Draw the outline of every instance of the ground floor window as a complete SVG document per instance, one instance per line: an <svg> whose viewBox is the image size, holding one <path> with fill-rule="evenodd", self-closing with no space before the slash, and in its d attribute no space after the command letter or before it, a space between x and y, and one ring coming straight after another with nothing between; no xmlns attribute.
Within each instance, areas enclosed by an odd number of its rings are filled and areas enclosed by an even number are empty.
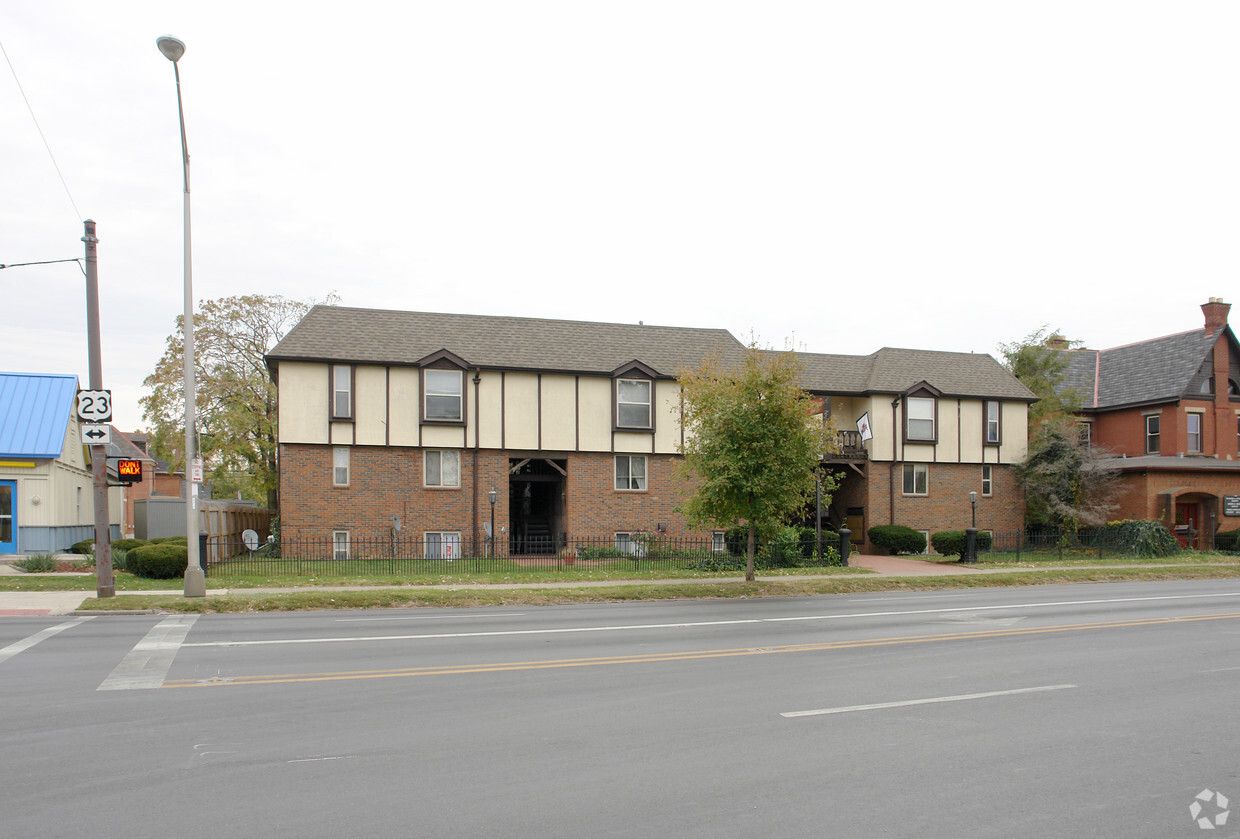
<svg viewBox="0 0 1240 839"><path fill-rule="evenodd" d="M629 455L620 455L615 457L615 490L647 490L647 456Z"/></svg>
<svg viewBox="0 0 1240 839"><path fill-rule="evenodd" d="M982 465L982 495L988 497L993 495L993 467L989 465Z"/></svg>
<svg viewBox="0 0 1240 839"><path fill-rule="evenodd" d="M428 487L443 488L460 488L460 452L450 450L427 450L424 456L424 485Z"/></svg>
<svg viewBox="0 0 1240 839"><path fill-rule="evenodd" d="M906 463L903 467L903 494L923 496L928 494L928 464Z"/></svg>
<svg viewBox="0 0 1240 839"><path fill-rule="evenodd" d="M614 535L616 549L624 553L637 557L641 557L645 555L646 543L640 539L638 534L633 532L616 532Z"/></svg>
<svg viewBox="0 0 1240 839"><path fill-rule="evenodd" d="M722 531L714 531L712 534L712 551L716 553L721 553L726 552L727 548L726 541L726 532Z"/></svg>
<svg viewBox="0 0 1240 839"><path fill-rule="evenodd" d="M337 560L347 560L350 556L350 535L349 531L333 531L332 535L333 549L333 558Z"/></svg>
<svg viewBox="0 0 1240 839"><path fill-rule="evenodd" d="M424 537L424 556L428 559L439 559L454 560L460 556L460 532L425 532Z"/></svg>

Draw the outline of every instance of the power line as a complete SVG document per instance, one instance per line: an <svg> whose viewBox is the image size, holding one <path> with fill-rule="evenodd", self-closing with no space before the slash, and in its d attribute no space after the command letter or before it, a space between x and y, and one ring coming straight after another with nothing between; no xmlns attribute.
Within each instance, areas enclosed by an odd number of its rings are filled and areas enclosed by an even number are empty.
<svg viewBox="0 0 1240 839"><path fill-rule="evenodd" d="M72 262L77 263L79 268L85 273L81 258L75 259L66 259L42 261L22 263L0 264L0 269L15 267L22 267L26 266Z"/></svg>
<svg viewBox="0 0 1240 839"><path fill-rule="evenodd" d="M0 53L3 53L18 88L47 151L73 209L78 221L82 221L82 215L79 211L59 166L28 99L17 75L16 71L3 46L0 41Z"/></svg>

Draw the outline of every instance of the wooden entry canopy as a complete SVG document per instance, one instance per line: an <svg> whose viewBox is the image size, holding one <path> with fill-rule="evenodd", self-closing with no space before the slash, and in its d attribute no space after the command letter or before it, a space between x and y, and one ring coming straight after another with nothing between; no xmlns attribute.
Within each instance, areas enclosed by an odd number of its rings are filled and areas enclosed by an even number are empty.
<svg viewBox="0 0 1240 839"><path fill-rule="evenodd" d="M563 477L567 476L566 470L561 467L551 459L541 458L539 461L549 466ZM510 471L510 475L517 475L523 467L530 463L534 459L530 458L526 458L511 466Z"/></svg>

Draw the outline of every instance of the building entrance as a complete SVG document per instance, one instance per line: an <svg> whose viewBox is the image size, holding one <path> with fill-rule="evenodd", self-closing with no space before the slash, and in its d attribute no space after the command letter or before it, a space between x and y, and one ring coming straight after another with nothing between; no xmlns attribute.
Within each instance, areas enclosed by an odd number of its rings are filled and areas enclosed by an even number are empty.
<svg viewBox="0 0 1240 839"><path fill-rule="evenodd" d="M555 555L566 542L565 522L567 461L541 458L511 458L509 466L509 502L510 528L509 552L513 555Z"/></svg>

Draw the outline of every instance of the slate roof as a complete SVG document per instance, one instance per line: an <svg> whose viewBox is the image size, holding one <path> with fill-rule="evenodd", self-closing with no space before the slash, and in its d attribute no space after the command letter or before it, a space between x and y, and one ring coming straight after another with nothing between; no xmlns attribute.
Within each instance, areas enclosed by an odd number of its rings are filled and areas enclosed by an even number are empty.
<svg viewBox="0 0 1240 839"><path fill-rule="evenodd" d="M17 373L0 373L0 457L57 458L62 455L69 421L73 413L78 378L72 375Z"/></svg>
<svg viewBox="0 0 1240 839"><path fill-rule="evenodd" d="M991 398L1033 402L1037 397L989 354L980 354L895 348L883 348L867 356L856 356L797 353L803 368L801 386L810 391L840 394L902 394L923 380L946 397Z"/></svg>
<svg viewBox="0 0 1240 839"><path fill-rule="evenodd" d="M1187 392L1190 382L1210 355L1218 334L1198 329L1105 350L1068 350L1068 363L1061 389L1074 388L1082 398L1084 409L1101 409L1176 400Z"/></svg>
<svg viewBox="0 0 1240 839"><path fill-rule="evenodd" d="M444 348L462 359L472 368L608 374L632 361L639 360L663 376L674 377L682 370L694 367L713 354L725 361L738 355L744 347L726 330L508 317L379 310L317 305L267 354L268 366L275 370L281 361L338 361L344 363L413 364Z"/></svg>

